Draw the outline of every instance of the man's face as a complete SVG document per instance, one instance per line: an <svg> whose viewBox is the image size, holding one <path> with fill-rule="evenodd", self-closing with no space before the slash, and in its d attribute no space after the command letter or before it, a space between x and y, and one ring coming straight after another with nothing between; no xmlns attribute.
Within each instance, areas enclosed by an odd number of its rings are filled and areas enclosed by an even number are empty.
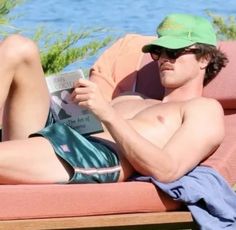
<svg viewBox="0 0 236 230"><path fill-rule="evenodd" d="M156 57L152 53L151 55L155 61L158 59L160 74L161 81L164 87L169 88L177 88L182 86L193 79L200 76L202 73L201 66L195 55L195 54L200 51L193 46L192 47L188 47L184 49L175 50L165 49L164 48L160 50L156 53Z"/></svg>

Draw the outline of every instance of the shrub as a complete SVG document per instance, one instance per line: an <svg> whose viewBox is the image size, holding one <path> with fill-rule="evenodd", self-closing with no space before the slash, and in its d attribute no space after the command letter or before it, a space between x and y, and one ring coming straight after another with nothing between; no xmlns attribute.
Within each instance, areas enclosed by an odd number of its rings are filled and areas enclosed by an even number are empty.
<svg viewBox="0 0 236 230"><path fill-rule="evenodd" d="M99 29L93 30L88 30L81 32L76 32L70 31L65 34L54 33L55 36L51 36L50 34L46 34L42 32L38 31L32 39L36 41L41 44L41 60L44 72L47 75L60 72L62 70L67 66L76 61L92 56L98 52L102 48L108 45L112 41L112 37L108 36L100 40L90 40L91 35L101 30ZM78 44L82 42L84 44Z"/></svg>
<svg viewBox="0 0 236 230"><path fill-rule="evenodd" d="M219 40L235 40L236 38L236 24L235 17L233 16L229 16L226 18L224 18L211 12L207 11L205 12L211 17L212 21L213 24L216 29L217 33L217 36Z"/></svg>

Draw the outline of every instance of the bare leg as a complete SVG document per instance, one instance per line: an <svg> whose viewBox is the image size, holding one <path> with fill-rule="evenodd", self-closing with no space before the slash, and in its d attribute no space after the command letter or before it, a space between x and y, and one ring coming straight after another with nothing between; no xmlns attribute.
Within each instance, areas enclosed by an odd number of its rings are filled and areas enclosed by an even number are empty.
<svg viewBox="0 0 236 230"><path fill-rule="evenodd" d="M60 160L55 153L49 141L42 137L37 137L24 140L20 140L8 141L0 143L0 184L24 184L45 183L49 183L68 182L70 175L69 170L72 170L63 163L63 165Z"/></svg>
<svg viewBox="0 0 236 230"><path fill-rule="evenodd" d="M40 61L38 49L34 42L28 39L18 35L12 35L0 43L0 79L1 83L0 100L0 108L2 108L5 102L3 121L3 140L22 139L26 138L29 134L38 130L44 127L47 118L49 107L49 95Z"/></svg>

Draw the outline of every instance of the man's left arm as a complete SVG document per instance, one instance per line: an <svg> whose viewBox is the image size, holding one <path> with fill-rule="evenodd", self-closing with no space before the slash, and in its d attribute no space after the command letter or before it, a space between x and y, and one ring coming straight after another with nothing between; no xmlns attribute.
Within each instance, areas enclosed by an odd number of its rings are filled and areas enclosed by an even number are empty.
<svg viewBox="0 0 236 230"><path fill-rule="evenodd" d="M162 149L151 143L139 134L124 120L115 113L103 121L123 153L128 160L137 171L142 174L155 177L158 180L162 182L171 182L181 177L198 165L203 160L213 153L216 148L220 145L224 137L224 125L223 112L222 108L218 102L212 99L200 98L202 99L195 99L183 108L183 122L181 126Z"/></svg>
<svg viewBox="0 0 236 230"><path fill-rule="evenodd" d="M224 119L224 115L223 110L220 104L216 100L208 98L198 98L192 100L191 103L187 103L183 108L183 121L182 125L171 139L165 146L163 149L163 151L171 156L172 161L175 168L174 173L175 177L179 178L184 175L198 165L202 161L212 154L219 146L223 140L225 133Z"/></svg>

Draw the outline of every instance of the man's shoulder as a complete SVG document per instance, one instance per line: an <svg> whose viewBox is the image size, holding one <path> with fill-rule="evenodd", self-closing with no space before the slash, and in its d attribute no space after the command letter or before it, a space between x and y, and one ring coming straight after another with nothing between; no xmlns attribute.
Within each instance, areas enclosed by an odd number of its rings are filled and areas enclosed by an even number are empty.
<svg viewBox="0 0 236 230"><path fill-rule="evenodd" d="M184 105L183 112L183 127L188 127L187 130L193 131L195 135L200 135L200 138L204 134L204 140L207 141L208 145L214 149L221 143L223 139L225 134L224 113L223 109L220 103L216 100L211 98L200 97L191 100Z"/></svg>
<svg viewBox="0 0 236 230"><path fill-rule="evenodd" d="M186 114L191 113L196 113L199 115L204 114L204 116L212 116L212 114L221 115L219 116L223 115L223 109L221 105L216 99L204 97L198 97L185 102L183 108L183 112Z"/></svg>
<svg viewBox="0 0 236 230"><path fill-rule="evenodd" d="M206 107L204 106L211 107L215 107L219 109L221 108L222 110L222 107L218 100L217 100L213 98L203 97L197 97L195 98L194 98L190 100L186 101L185 106L188 107L203 106Z"/></svg>

